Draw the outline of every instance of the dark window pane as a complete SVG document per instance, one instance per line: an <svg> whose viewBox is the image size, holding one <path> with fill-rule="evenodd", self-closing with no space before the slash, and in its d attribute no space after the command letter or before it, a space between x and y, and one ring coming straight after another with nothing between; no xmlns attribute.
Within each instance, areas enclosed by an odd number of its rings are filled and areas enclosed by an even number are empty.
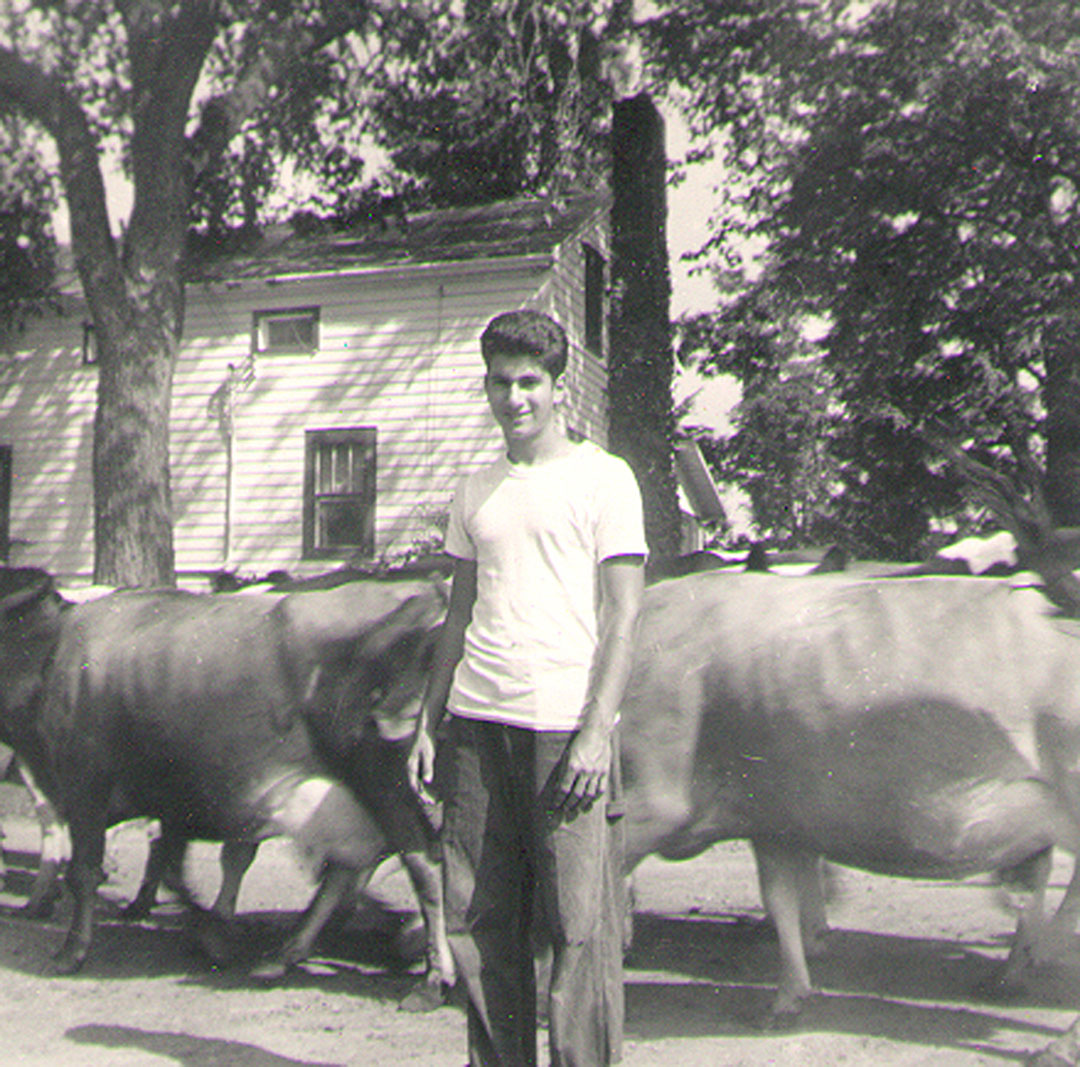
<svg viewBox="0 0 1080 1067"><path fill-rule="evenodd" d="M361 500L353 498L332 498L316 501L316 546L321 548L332 547L362 547L366 541L367 511Z"/></svg>
<svg viewBox="0 0 1080 1067"><path fill-rule="evenodd" d="M305 350L314 347L314 322L312 316L306 315L301 317L279 318L270 318L267 322L267 347L271 349L294 349Z"/></svg>

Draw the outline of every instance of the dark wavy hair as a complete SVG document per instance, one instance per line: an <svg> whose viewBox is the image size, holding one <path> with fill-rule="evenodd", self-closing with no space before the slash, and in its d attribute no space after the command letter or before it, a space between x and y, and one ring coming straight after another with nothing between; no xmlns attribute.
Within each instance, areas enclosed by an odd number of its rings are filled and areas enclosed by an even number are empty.
<svg viewBox="0 0 1080 1067"><path fill-rule="evenodd" d="M486 366L496 356L529 356L537 359L554 380L560 377L567 365L568 345L566 335L562 327L548 315L536 311L522 309L499 314L489 321L480 338L481 350Z"/></svg>

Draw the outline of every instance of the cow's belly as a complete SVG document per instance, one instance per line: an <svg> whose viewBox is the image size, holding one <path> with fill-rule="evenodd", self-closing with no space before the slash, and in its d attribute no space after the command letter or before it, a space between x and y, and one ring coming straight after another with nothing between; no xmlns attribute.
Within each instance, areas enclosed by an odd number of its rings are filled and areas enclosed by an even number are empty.
<svg viewBox="0 0 1080 1067"><path fill-rule="evenodd" d="M798 843L841 862L884 873L932 877L948 877L1013 866L1046 847L1071 837L1071 822L1048 785L1039 779L994 717L978 710L929 699L877 708L814 731L802 720L773 721L756 751L746 744L737 772L743 784L743 805L754 836Z"/></svg>
<svg viewBox="0 0 1080 1067"><path fill-rule="evenodd" d="M1007 782L973 782L923 794L918 799L874 802L842 812L830 805L819 807L810 803L794 813L789 803L761 804L751 837L795 845L821 854L839 863L887 875L932 878L962 877L984 871L1011 868L1061 840L1061 813L1043 784L1032 779Z"/></svg>
<svg viewBox="0 0 1080 1067"><path fill-rule="evenodd" d="M945 878L1011 867L1053 844L1077 847L1076 826L1053 791L1018 753L1006 729L988 713L942 701L923 700L827 718L823 726L813 727L803 715L732 714L731 704L705 721L692 764L662 783L643 753L636 752L627 799L628 861L632 864L652 851L674 860L697 854L714 843L735 837L767 840L813 850L843 864L892 875Z"/></svg>

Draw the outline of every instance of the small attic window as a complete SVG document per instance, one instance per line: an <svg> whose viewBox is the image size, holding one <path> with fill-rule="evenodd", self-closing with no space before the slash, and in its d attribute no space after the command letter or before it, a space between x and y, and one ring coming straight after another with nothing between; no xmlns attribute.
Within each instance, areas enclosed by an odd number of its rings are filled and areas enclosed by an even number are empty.
<svg viewBox="0 0 1080 1067"><path fill-rule="evenodd" d="M84 366L89 366L97 364L97 350L95 329L93 323L87 321L83 323L83 333L81 355L81 361Z"/></svg>
<svg viewBox="0 0 1080 1067"><path fill-rule="evenodd" d="M585 346L594 356L603 357L603 336L605 273L606 263L601 253L589 244L583 244L584 266L584 336Z"/></svg>
<svg viewBox="0 0 1080 1067"><path fill-rule="evenodd" d="M319 308L299 308L255 311L253 323L253 349L254 353L311 354L319 348Z"/></svg>

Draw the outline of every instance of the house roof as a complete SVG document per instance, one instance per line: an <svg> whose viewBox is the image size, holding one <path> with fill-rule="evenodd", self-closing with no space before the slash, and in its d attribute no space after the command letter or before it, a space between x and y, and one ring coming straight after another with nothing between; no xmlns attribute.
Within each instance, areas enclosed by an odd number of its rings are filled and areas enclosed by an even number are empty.
<svg viewBox="0 0 1080 1067"><path fill-rule="evenodd" d="M718 490L698 445L693 439L676 442L674 453L675 467L679 486L685 495L694 516L699 520L722 521L727 516Z"/></svg>
<svg viewBox="0 0 1080 1067"><path fill-rule="evenodd" d="M395 217L344 230L301 235L289 227L270 228L254 247L241 254L204 257L189 270L189 281L233 281L301 274L331 274L445 262L551 254L610 205L608 194L583 194L558 202L545 199L522 199L468 207L431 210L407 216L403 222Z"/></svg>

